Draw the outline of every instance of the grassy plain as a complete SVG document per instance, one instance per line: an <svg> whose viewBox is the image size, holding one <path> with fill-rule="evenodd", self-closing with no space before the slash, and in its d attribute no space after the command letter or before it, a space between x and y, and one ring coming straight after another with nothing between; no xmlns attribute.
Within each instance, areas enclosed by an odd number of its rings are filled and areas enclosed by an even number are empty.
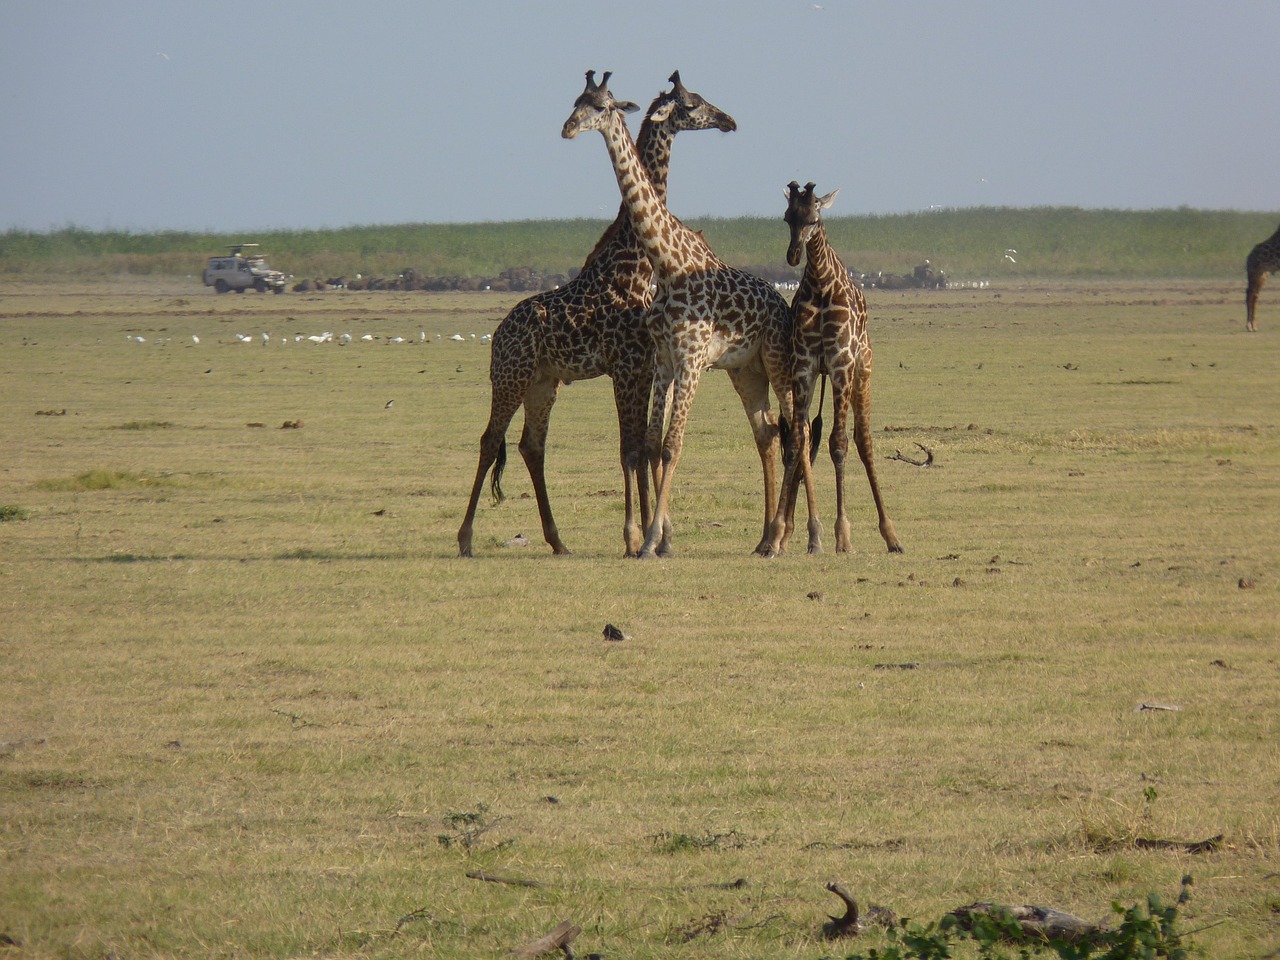
<svg viewBox="0 0 1280 960"><path fill-rule="evenodd" d="M224 297L172 281L0 286L0 508L0 803L0 932L12 957L498 957L568 918L584 927L575 949L615 957L807 958L842 956L855 947L821 940L831 881L922 921L974 900L1045 904L1093 918L1195 876L1185 921L1211 956L1259 955L1280 945L1280 667L1276 651L1280 600L1280 307L1261 311L1259 334L1245 335L1239 282L1001 284L970 292L869 292L876 357L873 418L882 485L907 555L884 554L862 477L851 474L855 553L758 560L760 481L747 427L725 376L708 374L696 402L674 500L677 557L649 564L623 560L615 424L607 380L565 387L553 418L548 479L571 557L549 556L514 445L505 505L480 510L474 561L456 559L455 539L488 406L486 334L517 297L375 293ZM1200 840L1224 835L1214 853L1143 848L1136 839ZM889 458L920 443L935 451L929 469ZM817 471L827 520L833 500L825 455ZM327 331L353 334L350 345L293 339ZM467 878L476 871L541 883L525 887ZM620 644L601 639L606 622L630 635Z"/></svg>

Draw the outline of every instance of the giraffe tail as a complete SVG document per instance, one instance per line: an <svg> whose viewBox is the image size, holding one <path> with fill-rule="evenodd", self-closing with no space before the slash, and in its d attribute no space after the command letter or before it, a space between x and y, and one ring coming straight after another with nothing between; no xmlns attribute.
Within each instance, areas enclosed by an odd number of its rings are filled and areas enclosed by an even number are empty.
<svg viewBox="0 0 1280 960"><path fill-rule="evenodd" d="M501 478L507 462L507 448L505 437L501 443L492 469L491 480L491 493L494 505L500 504L506 499L501 487Z"/></svg>
<svg viewBox="0 0 1280 960"><path fill-rule="evenodd" d="M824 401L827 377L824 372L821 377L820 395L817 414L811 422L809 456L811 465L815 463L820 445L822 434L822 416L821 412Z"/></svg>

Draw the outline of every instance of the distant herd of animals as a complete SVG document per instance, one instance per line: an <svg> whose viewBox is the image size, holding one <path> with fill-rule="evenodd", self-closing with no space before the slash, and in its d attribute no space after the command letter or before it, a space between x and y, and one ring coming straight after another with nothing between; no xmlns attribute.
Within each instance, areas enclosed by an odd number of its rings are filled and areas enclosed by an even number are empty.
<svg viewBox="0 0 1280 960"><path fill-rule="evenodd" d="M672 551L671 493L691 405L704 370L725 369L743 405L761 460L764 500L762 535L754 551L765 558L783 554L794 529L795 505L803 482L808 508L808 551L821 552L821 532L811 465L820 434L820 417L808 421L816 385L830 383L834 410L828 445L836 476L836 552L852 549L843 485L851 412L854 443L870 485L882 537L890 553L904 550L879 491L870 428L871 351L865 297L828 241L822 218L839 191L818 195L813 182L786 186L787 262L794 268L805 260L803 276L789 305L772 282L730 266L716 256L702 234L686 227L665 205L673 139L681 131L737 129L735 119L683 85L677 71L649 106L634 140L625 120L639 105L614 98L606 71L599 83L588 70L585 85L561 131L565 139L593 130L603 136L622 197L620 209L572 281L521 300L493 333L490 364L491 406L467 509L457 535L460 556L472 557L475 516L488 477L493 501L501 503L507 429L517 410L524 407L524 426L517 446L530 474L545 540L556 555L569 553L554 520L544 475L548 421L561 384L607 375L611 378L617 410L624 507L623 538L626 557L668 556ZM1280 269L1279 230L1248 256L1247 329L1253 332L1256 299L1267 275ZM770 388L779 402L777 415L770 408Z"/></svg>

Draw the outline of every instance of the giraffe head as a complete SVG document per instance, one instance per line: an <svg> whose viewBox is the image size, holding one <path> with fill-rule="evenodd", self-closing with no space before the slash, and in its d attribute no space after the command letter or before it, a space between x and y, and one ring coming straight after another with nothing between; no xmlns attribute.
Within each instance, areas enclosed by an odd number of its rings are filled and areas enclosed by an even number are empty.
<svg viewBox="0 0 1280 960"><path fill-rule="evenodd" d="M585 89L575 102L573 111L562 127L562 138L571 139L581 132L595 130L603 131L614 116L636 111L640 108L634 102L617 100L606 87L612 72L606 71L598 85L595 81L595 70L587 70Z"/></svg>
<svg viewBox="0 0 1280 960"><path fill-rule="evenodd" d="M673 89L659 94L652 103L646 115L653 121L664 123L674 131L688 131L710 129L717 129L723 132L732 132L736 130L736 122L732 117L704 99L698 94L687 90L681 82L679 71L674 71L669 80Z"/></svg>
<svg viewBox="0 0 1280 960"><path fill-rule="evenodd" d="M788 204L784 219L790 228L790 240L786 257L788 264L794 267L800 263L804 246L811 238L821 222L821 211L830 207L833 203L839 191L834 191L822 197L816 197L814 193L815 184L811 181L803 188L795 181L791 181L785 194Z"/></svg>

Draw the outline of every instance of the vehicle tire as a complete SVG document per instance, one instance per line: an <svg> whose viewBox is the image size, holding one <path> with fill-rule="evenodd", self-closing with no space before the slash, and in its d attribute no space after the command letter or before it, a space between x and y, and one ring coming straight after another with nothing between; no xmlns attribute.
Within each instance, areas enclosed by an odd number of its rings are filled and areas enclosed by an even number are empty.
<svg viewBox="0 0 1280 960"><path fill-rule="evenodd" d="M278 295L285 292L285 285L279 285L275 286L273 292Z"/></svg>
<svg viewBox="0 0 1280 960"><path fill-rule="evenodd" d="M246 288L242 287L238 288L236 288L235 291L238 294L242 294L244 293Z"/></svg>
<svg viewBox="0 0 1280 960"><path fill-rule="evenodd" d="M229 291L229 287L225 280L221 279L216 279L214 286L215 292L218 294L223 294Z"/></svg>

